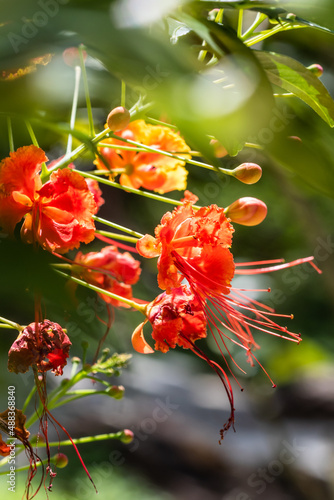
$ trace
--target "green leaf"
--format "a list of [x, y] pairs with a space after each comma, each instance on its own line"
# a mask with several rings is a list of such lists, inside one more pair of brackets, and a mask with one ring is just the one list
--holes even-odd
[[184, 23], [180, 22], [175, 19], [171, 18], [168, 18], [167, 21], [168, 25], [168, 29], [171, 43], [173, 44], [177, 43], [178, 39], [182, 36], [183, 36], [187, 35], [190, 31], [190, 30]]
[[254, 51], [263, 67], [271, 83], [287, 91], [292, 93], [308, 105], [326, 122], [332, 127], [334, 127], [334, 102], [327, 90], [320, 80], [309, 70], [300, 63], [292, 58], [284, 55], [277, 54], [272, 52]]
[[[267, 150], [278, 162], [296, 174], [305, 182], [314, 189], [334, 199], [334, 166], [329, 152], [324, 149], [319, 150], [307, 133], [302, 135], [302, 141], [287, 137], [287, 130], [284, 130], [267, 146]], [[297, 123], [295, 128], [297, 131]]]
[[283, 8], [278, 7], [280, 0], [265, 1], [247, 0], [236, 0], [222, 1], [218, 0], [214, 1], [210, 0], [201, 0], [200, 2], [196, 1], [190, 2], [190, 6], [195, 9], [198, 10], [204, 6], [209, 10], [217, 8], [252, 10], [266, 14], [269, 18], [278, 20], [279, 16], [288, 13]]
[[255, 56], [253, 51], [244, 45], [238, 38], [234, 32], [221, 25], [183, 13], [176, 13], [177, 19], [185, 25], [201, 40], [205, 41], [208, 52], [217, 59], [210, 64], [201, 64], [198, 71], [167, 80], [158, 89], [157, 101], [166, 103], [166, 110], [186, 138], [196, 149], [201, 151], [211, 162], [207, 136], [213, 136], [221, 142], [231, 155], [236, 155], [250, 135], [255, 133], [265, 126], [270, 116], [270, 111], [274, 105], [271, 85], [262, 67]]

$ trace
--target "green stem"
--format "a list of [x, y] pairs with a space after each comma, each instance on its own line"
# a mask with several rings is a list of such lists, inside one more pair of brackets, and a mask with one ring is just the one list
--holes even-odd
[[[134, 147], [136, 146], [125, 146], [117, 144], [111, 143], [100, 142], [97, 147], [102, 147], [107, 148], [124, 150], [129, 151], [144, 152], [148, 151], [147, 147], [139, 142], [140, 146]], [[170, 151], [157, 149], [153, 148], [153, 152], [164, 155], [172, 155], [173, 158], [188, 162], [186, 158], [176, 156], [176, 155], [183, 154], [200, 156], [202, 154], [198, 151], [191, 150], [186, 152], [184, 151]], [[112, 173], [123, 172], [125, 171], [124, 167], [123, 169], [112, 169]], [[124, 142], [126, 142], [124, 138], [118, 138]], [[93, 173], [96, 171], [92, 171], [89, 173]], [[100, 170], [96, 172], [101, 172]]]
[[1, 317], [0, 318], [0, 322], [4, 323], [12, 328], [16, 329], [16, 330], [21, 331], [25, 328], [17, 323], [11, 321], [5, 318]]
[[258, 43], [282, 31], [287, 31], [291, 30], [296, 29], [306, 28], [308, 26], [300, 25], [292, 25], [289, 23], [283, 23], [275, 26], [275, 27], [260, 33], [252, 38], [249, 39], [244, 41], [245, 45], [249, 47]]
[[142, 238], [144, 235], [133, 230], [129, 229], [125, 227], [109, 221], [105, 219], [95, 216], [93, 216], [93, 219], [97, 222], [99, 222], [106, 225], [124, 232], [138, 238]]
[[224, 9], [219, 9], [219, 11], [216, 16], [215, 21], [217, 23], [222, 23], [223, 17], [223, 15]]
[[127, 236], [116, 233], [100, 230], [95, 230], [95, 233], [100, 234], [103, 236], [105, 236], [114, 239], [132, 243], [136, 243], [138, 240], [138, 238], [129, 236]]
[[22, 408], [22, 412], [24, 413], [31, 400], [37, 389], [36, 385], [34, 385], [26, 399]]
[[25, 123], [29, 134], [32, 142], [36, 147], [39, 147], [39, 144], [37, 140], [36, 136], [30, 123], [28, 120], [25, 120]]
[[87, 75], [84, 58], [83, 53], [83, 47], [81, 44], [79, 47], [79, 51], [80, 61], [83, 79], [85, 95], [87, 111], [89, 123], [90, 135], [91, 137], [95, 136], [93, 117], [90, 97], [88, 83]]
[[55, 272], [60, 275], [71, 281], [96, 292], [107, 296], [115, 300], [122, 302], [139, 311], [143, 312], [146, 306], [147, 305], [142, 305], [135, 302], [131, 300], [113, 293], [107, 291], [101, 288], [69, 275], [60, 271], [56, 270]]
[[[64, 156], [59, 162], [49, 169], [48, 174], [48, 178], [52, 172], [65, 167], [69, 164], [74, 161], [85, 153], [89, 148], [86, 144], [82, 144], [69, 154]], [[111, 131], [108, 127], [101, 132], [96, 135], [91, 139], [91, 143], [94, 145], [98, 144], [100, 141], [107, 137]], [[133, 118], [135, 118], [137, 114], [143, 113], [146, 110], [151, 109], [153, 105], [151, 102], [147, 104], [143, 105], [137, 109], [131, 109], [130, 113]], [[47, 180], [47, 177], [42, 179]]]
[[99, 391], [91, 390], [92, 391], [88, 391], [87, 390], [85, 394], [80, 394], [72, 396], [74, 397], [69, 397], [52, 405], [49, 405], [49, 410], [54, 409], [64, 405], [68, 403], [85, 397], [96, 394], [101, 394], [106, 395], [110, 397], [109, 394], [105, 391]]
[[182, 205], [183, 203], [179, 201], [162, 196], [151, 193], [126, 186], [117, 183], [103, 178], [98, 177], [89, 173], [80, 171], [79, 173], [84, 177], [90, 178], [99, 182], [128, 192], [159, 201], [170, 204], [175, 205]]
[[252, 148], [255, 149], [262, 150], [264, 149], [263, 146], [260, 145], [255, 143], [250, 143], [246, 142], [244, 145], [244, 147]]
[[[15, 469], [15, 473], [18, 472], [29, 470], [31, 466], [29, 465], [28, 465], [18, 468]], [[45, 460], [39, 461], [35, 463], [36, 468], [37, 467], [40, 467], [43, 463], [43, 465], [47, 465], [48, 461], [46, 458]], [[2, 471], [4, 472], [0, 472], [0, 476], [3, 475], [8, 474], [8, 471]], [[43, 444], [35, 444], [34, 447], [39, 446], [45, 446], [45, 443], [41, 443]], [[1, 461], [0, 466], [2, 465], [3, 461]], [[8, 463], [8, 460], [5, 462], [3, 463]], [[20, 452], [24, 450], [23, 449], [19, 451]]]
[[[231, 170], [225, 169], [221, 167], [215, 167], [209, 164], [197, 161], [190, 158], [185, 158], [172, 153], [149, 146], [127, 139], [121, 138], [122, 142], [125, 142], [141, 148], [150, 152], [163, 155], [186, 163], [208, 169], [210, 170], [219, 171], [227, 175], [232, 175]], [[119, 140], [119, 137], [111, 133], [110, 136], [114, 138]], [[184, 154], [189, 154], [189, 152], [184, 152]]]
[[241, 8], [238, 13], [238, 20], [237, 31], [237, 35], [241, 40], [242, 36], [243, 20], [243, 11]]
[[248, 28], [242, 36], [240, 36], [240, 39], [243, 41], [247, 40], [253, 33], [258, 26], [265, 20], [267, 19], [267, 16], [265, 14], [259, 13], [258, 13], [255, 19], [253, 24]]
[[126, 100], [126, 84], [122, 79], [121, 84], [121, 106], [125, 108]]
[[7, 124], [8, 132], [9, 148], [10, 152], [14, 152], [14, 142], [12, 124], [11, 119], [8, 115], [7, 117]]
[[[93, 436], [89, 436], [73, 439], [72, 442], [69, 440], [50, 442], [49, 445], [50, 447], [61, 446], [71, 446], [73, 441], [76, 444], [80, 444], [111, 439], [122, 439], [124, 436], [124, 431], [120, 431], [116, 433], [114, 433], [102, 434]], [[38, 447], [42, 447], [45, 446], [45, 443], [38, 443], [34, 446]]]
[[[36, 136], [30, 123], [28, 120], [25, 120], [25, 123], [32, 142], [34, 146], [39, 147], [39, 145]], [[41, 165], [42, 174], [41, 172], [41, 174], [42, 176], [47, 174], [49, 172], [44, 161]]]
[[[201, 49], [198, 56], [198, 60], [201, 62], [204, 62], [205, 58], [207, 54], [207, 50], [203, 49]], [[205, 40], [203, 40], [202, 45], [202, 46], [204, 49], [207, 45]]]
[[[75, 72], [75, 82], [73, 96], [72, 107], [70, 121], [70, 130], [74, 129], [75, 125], [76, 116], [78, 101], [80, 83], [81, 75], [81, 70], [80, 66], [75, 66], [74, 70]], [[70, 154], [72, 147], [72, 134], [69, 134], [68, 139], [66, 151], [66, 155]]]
[[178, 128], [177, 126], [161, 121], [150, 117], [146, 117], [146, 121], [153, 124], [158, 125], [165, 126], [172, 129], [177, 130]]

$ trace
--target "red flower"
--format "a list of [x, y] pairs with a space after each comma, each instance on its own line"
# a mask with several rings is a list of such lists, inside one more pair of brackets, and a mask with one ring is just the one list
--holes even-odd
[[168, 212], [162, 217], [160, 225], [155, 229], [155, 238], [147, 234], [137, 242], [137, 251], [145, 257], [153, 257], [159, 254], [158, 267], [158, 281], [160, 288], [165, 289], [169, 292], [172, 288], [179, 286], [184, 277], [185, 268], [192, 284], [197, 282], [217, 292], [229, 293], [230, 284], [233, 277], [235, 268], [232, 255], [229, 249], [232, 242], [232, 236], [234, 229], [224, 214], [224, 209], [220, 208], [215, 205], [204, 207], [197, 211], [193, 209], [192, 204], [195, 199], [192, 194], [186, 191], [186, 197], [182, 206], [177, 207], [172, 213]]
[[148, 320], [153, 328], [152, 338], [156, 341], [155, 345], [155, 349], [166, 353], [170, 348], [174, 348], [178, 345], [184, 348], [192, 348], [194, 342], [199, 339], [206, 337], [206, 329], [207, 321], [201, 303], [190, 289], [184, 285], [180, 287], [172, 289], [170, 295], [165, 292], [159, 295], [154, 301], [147, 305], [146, 310], [147, 319], [137, 327], [132, 337], [133, 347], [139, 352], [148, 353], [153, 351], [143, 338], [143, 327]]
[[44, 372], [51, 370], [56, 375], [63, 375], [63, 367], [67, 364], [67, 360], [71, 343], [66, 333], [59, 324], [46, 320], [42, 322], [38, 323], [32, 323], [24, 328], [10, 348], [8, 360], [8, 370], [17, 373], [25, 373], [31, 365], [36, 365], [39, 372]]
[[97, 210], [96, 204], [86, 182], [79, 173], [68, 169], [59, 170], [51, 174], [50, 180], [43, 185], [39, 173], [42, 163], [48, 159], [42, 150], [31, 145], [19, 149], [1, 162], [0, 167], [0, 225], [3, 231], [12, 234], [16, 225], [24, 216], [25, 219], [21, 229], [21, 238], [27, 243], [37, 243], [47, 250], [62, 253], [79, 246], [81, 242], [88, 243], [94, 239], [95, 228], [92, 216]]
[[[187, 171], [184, 167], [185, 161], [168, 157], [162, 154], [143, 151], [135, 151], [106, 147], [98, 148], [108, 167], [99, 157], [94, 161], [98, 169], [110, 170], [111, 175], [115, 176], [120, 173], [120, 184], [133, 188], [141, 187], [161, 193], [165, 193], [175, 190], [184, 190], [186, 186]], [[159, 126], [148, 124], [141, 120], [137, 120], [132, 122], [118, 134], [120, 139], [108, 138], [103, 140], [103, 143], [115, 146], [127, 146], [120, 138], [136, 141], [151, 147], [165, 151], [178, 153], [183, 152], [187, 153], [190, 149], [182, 138], [168, 127]], [[189, 158], [189, 155], [181, 154], [185, 158]]]
[[[86, 281], [107, 291], [124, 297], [130, 299], [132, 298], [132, 289], [131, 285], [137, 283], [141, 272], [139, 261], [135, 260], [129, 252], [120, 253], [116, 246], [105, 246], [100, 252], [92, 252], [85, 254], [78, 252], [74, 260], [74, 265], [72, 269], [73, 274], [78, 276]], [[104, 294], [99, 294], [102, 299], [115, 306], [130, 307], [120, 301], [111, 298]]]
[[[137, 242], [137, 248], [140, 254], [149, 258], [159, 255], [158, 264], [158, 285], [167, 291], [166, 301], [173, 301], [178, 292], [173, 290], [186, 278], [193, 296], [201, 307], [209, 328], [230, 371], [225, 352], [229, 353], [229, 341], [245, 350], [248, 361], [252, 364], [257, 360], [252, 352], [259, 347], [253, 337], [253, 331], [264, 332], [298, 342], [301, 337], [273, 321], [274, 317], [292, 318], [291, 315], [276, 314], [273, 309], [246, 296], [240, 288], [233, 289], [230, 282], [235, 274], [261, 274], [308, 262], [319, 272], [318, 268], [312, 263], [313, 257], [309, 257], [288, 263], [271, 266], [270, 264], [282, 263], [282, 259], [258, 262], [235, 264], [230, 249], [232, 241], [233, 228], [224, 214], [224, 210], [214, 205], [202, 208], [196, 212], [191, 205], [194, 200], [190, 193], [186, 193], [186, 197], [182, 206], [177, 207], [173, 212], [165, 214], [155, 232], [155, 238], [147, 235]], [[222, 368], [210, 360], [193, 344], [193, 339], [188, 338], [190, 348], [198, 355], [207, 361], [214, 370], [221, 376], [231, 404], [231, 416], [221, 434], [233, 423], [233, 394], [227, 378]], [[140, 325], [134, 334], [135, 346], [140, 347], [139, 340], [145, 342], [141, 334], [142, 325]], [[153, 323], [153, 331], [155, 335], [155, 322], [151, 321], [150, 308], [148, 308], [148, 319]], [[142, 342], [142, 352], [150, 352], [145, 346]], [[161, 341], [164, 335], [169, 338], [164, 328]], [[249, 268], [255, 265], [262, 266], [257, 268]], [[155, 346], [160, 350], [160, 342]], [[175, 345], [176, 339], [172, 336]], [[178, 325], [178, 331], [182, 331]], [[233, 363], [237, 366], [232, 357]]]
[[93, 194], [94, 200], [98, 208], [103, 205], [105, 201], [102, 196], [102, 192], [97, 181], [93, 179], [87, 178], [85, 180], [90, 191]]

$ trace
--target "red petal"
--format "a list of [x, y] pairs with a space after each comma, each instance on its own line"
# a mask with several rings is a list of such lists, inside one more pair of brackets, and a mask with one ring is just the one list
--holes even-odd
[[152, 258], [158, 256], [160, 252], [156, 249], [156, 239], [150, 235], [147, 234], [139, 240], [137, 241], [136, 248], [140, 255], [141, 255], [147, 258]]
[[[45, 154], [41, 149], [32, 145], [19, 148], [16, 152], [10, 153], [10, 157], [4, 159], [0, 164], [0, 225], [4, 232], [13, 233], [15, 226], [30, 209], [27, 199], [33, 200], [36, 190], [40, 188], [41, 184], [40, 178], [38, 174], [42, 162], [47, 161]], [[21, 202], [24, 198], [25, 204]], [[15, 191], [16, 195], [12, 196]], [[20, 198], [20, 194], [24, 197]]]

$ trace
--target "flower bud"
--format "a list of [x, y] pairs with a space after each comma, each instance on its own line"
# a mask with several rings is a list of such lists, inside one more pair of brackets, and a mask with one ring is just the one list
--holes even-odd
[[218, 158], [221, 158], [227, 155], [228, 153], [224, 146], [217, 140], [216, 139], [212, 139], [210, 142], [210, 145], [213, 146], [214, 151], [214, 155]]
[[124, 429], [122, 437], [121, 436], [120, 441], [126, 444], [128, 444], [132, 442], [134, 437], [134, 433], [130, 430], [128, 429]]
[[65, 454], [61, 453], [59, 453], [55, 455], [53, 459], [55, 464], [57, 468], [64, 468], [67, 466], [68, 462], [68, 458]]
[[121, 106], [114, 108], [109, 114], [107, 118], [107, 125], [110, 130], [114, 132], [122, 130], [128, 126], [130, 122], [130, 114], [128, 110], [122, 106]]
[[125, 390], [124, 386], [120, 385], [114, 385], [110, 387], [107, 392], [108, 392], [109, 396], [113, 397], [115, 399], [122, 399], [124, 394]]
[[252, 163], [244, 163], [236, 167], [233, 171], [233, 176], [240, 181], [246, 184], [254, 184], [261, 178], [262, 174], [262, 170], [260, 166], [256, 164]]
[[239, 199], [234, 202], [224, 210], [225, 215], [230, 218], [232, 222], [235, 222], [243, 225], [250, 226], [254, 226], [259, 224], [263, 221], [267, 214], [267, 207], [264, 202], [255, 198], [249, 197], [245, 197]]
[[307, 69], [311, 71], [317, 78], [321, 77], [323, 73], [323, 67], [319, 64], [313, 64], [307, 67]]
[[[80, 56], [79, 49], [76, 47], [69, 47], [63, 51], [63, 59], [65, 63], [66, 64], [71, 67], [80, 66]], [[86, 60], [87, 56], [87, 55], [86, 51], [82, 51], [84, 61]]]
[[300, 137], [296, 136], [289, 136], [288, 139], [299, 142], [302, 142], [302, 139]]

